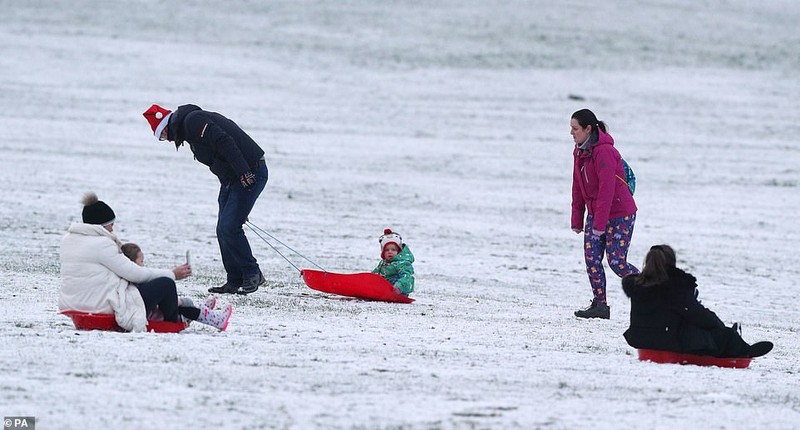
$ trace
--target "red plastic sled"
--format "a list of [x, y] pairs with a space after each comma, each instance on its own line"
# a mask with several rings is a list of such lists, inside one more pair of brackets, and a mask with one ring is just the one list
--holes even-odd
[[396, 292], [394, 287], [381, 276], [373, 273], [365, 273], [343, 274], [314, 270], [302, 270], [301, 274], [306, 284], [312, 289], [323, 292], [369, 300], [403, 303], [411, 303], [415, 300]]
[[727, 368], [747, 368], [753, 358], [722, 358], [709, 356], [689, 354], [658, 350], [646, 349], [638, 349], [639, 361], [649, 361], [657, 363], [671, 363], [684, 365], [689, 364], [701, 366], [715, 366]]
[[[97, 314], [74, 311], [62, 311], [61, 313], [71, 318], [77, 330], [85, 330], [126, 331], [117, 325], [115, 318], [113, 314]], [[176, 333], [185, 329], [188, 325], [181, 322], [157, 321], [148, 321], [147, 328], [147, 332], [170, 333]]]

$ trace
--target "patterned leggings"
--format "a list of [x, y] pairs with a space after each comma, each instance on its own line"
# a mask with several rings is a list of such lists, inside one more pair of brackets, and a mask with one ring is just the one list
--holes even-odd
[[584, 244], [586, 268], [595, 299], [601, 302], [606, 303], [606, 278], [602, 262], [605, 253], [607, 254], [609, 267], [620, 277], [640, 273], [636, 267], [627, 262], [627, 255], [634, 227], [636, 213], [631, 215], [609, 220], [604, 234], [598, 236], [592, 235], [592, 215], [588, 215], [584, 231]]

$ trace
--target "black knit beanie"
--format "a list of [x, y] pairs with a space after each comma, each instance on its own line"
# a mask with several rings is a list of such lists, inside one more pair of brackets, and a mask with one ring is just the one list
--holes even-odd
[[89, 224], [106, 225], [115, 221], [115, 212], [105, 203], [99, 200], [95, 193], [88, 193], [84, 196], [83, 201], [84, 207], [82, 213], [82, 218], [84, 223]]

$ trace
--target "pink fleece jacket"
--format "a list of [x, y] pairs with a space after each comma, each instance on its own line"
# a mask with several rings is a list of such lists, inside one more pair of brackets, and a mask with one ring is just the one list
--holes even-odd
[[575, 229], [584, 229], [584, 214], [586, 210], [593, 216], [593, 230], [605, 230], [609, 220], [633, 214], [637, 211], [637, 206], [624, 179], [625, 175], [621, 156], [614, 146], [613, 137], [598, 129], [599, 136], [597, 142], [591, 151], [582, 151], [576, 147], [574, 151], [571, 227]]

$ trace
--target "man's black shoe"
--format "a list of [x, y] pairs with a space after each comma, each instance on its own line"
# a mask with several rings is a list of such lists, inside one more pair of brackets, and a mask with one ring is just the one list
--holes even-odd
[[265, 279], [260, 271], [258, 274], [244, 280], [239, 290], [238, 294], [250, 294], [258, 290], [259, 286], [265, 282]]
[[220, 294], [233, 294], [237, 293], [240, 287], [240, 283], [235, 282], [228, 280], [224, 285], [217, 287], [212, 287], [207, 290], [211, 293]]

